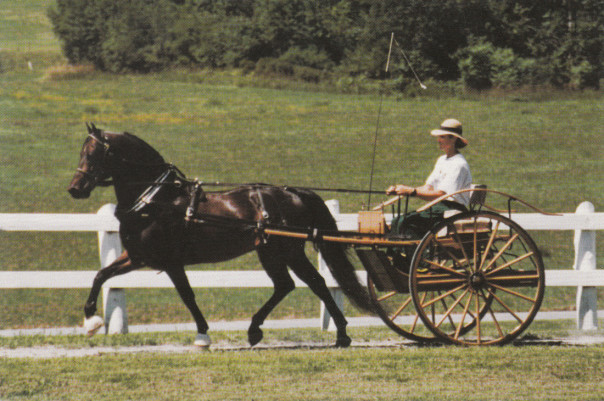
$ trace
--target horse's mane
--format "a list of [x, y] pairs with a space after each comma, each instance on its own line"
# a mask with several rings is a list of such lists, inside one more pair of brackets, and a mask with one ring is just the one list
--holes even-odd
[[133, 134], [126, 132], [109, 132], [107, 131], [104, 133], [113, 135], [115, 139], [122, 140], [119, 142], [124, 142], [124, 146], [130, 151], [138, 151], [140, 155], [144, 155], [146, 162], [151, 163], [165, 163], [164, 159], [159, 152], [146, 142]]

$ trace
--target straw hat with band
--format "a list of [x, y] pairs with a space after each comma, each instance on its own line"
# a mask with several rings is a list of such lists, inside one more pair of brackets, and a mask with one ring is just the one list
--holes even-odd
[[441, 125], [439, 129], [432, 130], [431, 133], [432, 136], [439, 136], [450, 135], [454, 136], [458, 139], [456, 148], [463, 148], [468, 144], [468, 140], [462, 136], [462, 123], [455, 119], [446, 119]]

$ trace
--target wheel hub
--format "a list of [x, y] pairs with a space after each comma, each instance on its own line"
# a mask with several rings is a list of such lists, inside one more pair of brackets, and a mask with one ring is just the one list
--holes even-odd
[[470, 286], [475, 290], [483, 289], [484, 288], [486, 284], [486, 280], [484, 274], [481, 272], [475, 272], [470, 276], [469, 281]]

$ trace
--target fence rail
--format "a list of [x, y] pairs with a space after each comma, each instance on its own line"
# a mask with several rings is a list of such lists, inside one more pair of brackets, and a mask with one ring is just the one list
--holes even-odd
[[[575, 262], [565, 270], [546, 270], [546, 286], [568, 286], [577, 287], [577, 327], [586, 330], [597, 328], [597, 310], [596, 287], [604, 286], [604, 270], [596, 270], [595, 231], [604, 229], [604, 213], [595, 213], [592, 203], [582, 202], [575, 213], [569, 213], [558, 216], [546, 216], [539, 214], [512, 214], [511, 218], [527, 230], [574, 230]], [[108, 265], [122, 252], [118, 236], [119, 223], [113, 215], [114, 205], [105, 205], [95, 214], [46, 214], [0, 213], [0, 231], [98, 231], [101, 267]], [[170, 288], [174, 286], [166, 275], [151, 271], [136, 271], [125, 275], [112, 278], [105, 285], [103, 291], [104, 311], [108, 332], [124, 332], [128, 330], [123, 288]], [[97, 271], [0, 271], [0, 289], [31, 288], [49, 288], [53, 289], [76, 288], [89, 288]], [[272, 282], [262, 270], [240, 270], [236, 271], [187, 271], [192, 288], [246, 288], [273, 287]], [[358, 226], [357, 214], [340, 214], [337, 201], [326, 201], [341, 230], [356, 230]], [[319, 269], [337, 302], [341, 305], [344, 298], [319, 255]], [[323, 329], [329, 326], [330, 318], [322, 306], [321, 318]], [[366, 272], [358, 271], [360, 281], [366, 284]], [[297, 287], [306, 287], [302, 281], [294, 277]]]

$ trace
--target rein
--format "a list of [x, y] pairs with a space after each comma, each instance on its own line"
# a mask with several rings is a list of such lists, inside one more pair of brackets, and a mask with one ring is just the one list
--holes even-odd
[[[169, 183], [169, 182], [162, 183], [152, 182], [132, 182], [131, 185], [139, 185], [143, 184], [154, 185], [168, 185], [181, 186], [183, 182], [192, 184], [198, 182], [203, 186], [216, 187], [238, 187], [242, 186], [255, 187], [278, 187], [286, 189], [291, 188], [314, 191], [321, 192], [351, 193], [368, 194], [379, 194], [384, 195], [384, 191], [367, 190], [343, 188], [321, 187], [309, 187], [260, 183], [244, 183], [230, 182], [214, 181], [208, 182], [183, 178], [182, 182]], [[172, 164], [168, 165], [176, 169], [178, 168]]]

